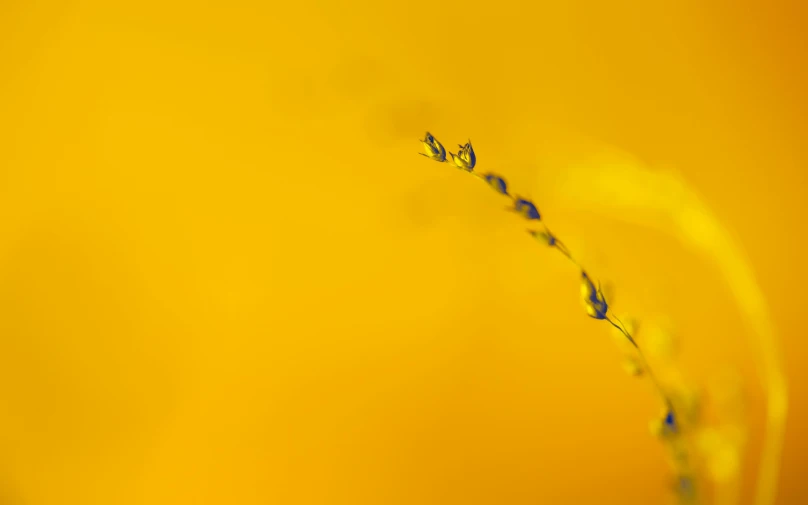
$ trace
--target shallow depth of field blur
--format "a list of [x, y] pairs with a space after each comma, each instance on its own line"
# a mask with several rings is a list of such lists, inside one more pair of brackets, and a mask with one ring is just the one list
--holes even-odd
[[[559, 255], [534, 243], [500, 197], [466, 174], [417, 155], [426, 129], [451, 149], [471, 138], [482, 170], [500, 171], [517, 193], [534, 198], [549, 225], [610, 290], [615, 313], [670, 326], [680, 340], [682, 369], [699, 385], [727, 368], [739, 371], [747, 388], [750, 435], [742, 503], [751, 503], [764, 423], [762, 389], [748, 323], [721, 260], [748, 266], [768, 308], [785, 359], [790, 401], [777, 504], [807, 502], [808, 396], [803, 294], [808, 116], [804, 10], [797, 2], [595, 1], [547, 2], [257, 2], [133, 2], [5, 0], [0, 7], [0, 497], [2, 505], [367, 504], [666, 504], [670, 475], [662, 446], [649, 434], [648, 420], [660, 412], [649, 383], [627, 377], [608, 327], [586, 317], [580, 302], [577, 272]], [[658, 179], [673, 181], [719, 223], [688, 231], [654, 204], [679, 200]], [[720, 231], [734, 246], [712, 254], [694, 246], [686, 233], [708, 240]]]

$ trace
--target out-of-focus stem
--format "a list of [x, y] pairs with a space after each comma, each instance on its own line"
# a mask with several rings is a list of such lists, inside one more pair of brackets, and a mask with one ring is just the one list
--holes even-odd
[[577, 206], [595, 208], [602, 213], [611, 209], [626, 209], [632, 212], [621, 213], [620, 218], [647, 226], [653, 221], [673, 218], [676, 225], [675, 234], [685, 243], [694, 247], [711, 259], [722, 273], [740, 308], [749, 331], [750, 346], [757, 365], [758, 377], [767, 396], [763, 443], [755, 494], [754, 505], [774, 505], [775, 501], [788, 405], [788, 392], [779, 343], [763, 294], [755, 279], [752, 269], [726, 229], [683, 179], [672, 172], [644, 170], [632, 162], [611, 162], [590, 166], [569, 167], [565, 174], [566, 179], [555, 191]]

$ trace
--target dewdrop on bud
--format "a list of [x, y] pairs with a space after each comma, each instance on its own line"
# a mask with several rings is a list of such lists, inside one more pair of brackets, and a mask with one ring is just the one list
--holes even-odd
[[418, 153], [436, 161], [441, 162], [446, 162], [446, 151], [443, 145], [430, 133], [426, 131], [424, 140], [420, 140], [424, 147], [426, 153]]
[[596, 319], [605, 319], [608, 308], [606, 301], [600, 289], [596, 287], [585, 271], [582, 272], [581, 294], [586, 311], [589, 316]]
[[484, 179], [496, 192], [506, 196], [508, 196], [507, 184], [504, 178], [495, 174], [490, 173], [483, 176]]
[[472, 147], [470, 140], [464, 145], [459, 145], [460, 150], [457, 155], [450, 153], [453, 164], [458, 168], [468, 172], [472, 172], [476, 164], [476, 156]]
[[532, 201], [516, 196], [514, 199], [514, 203], [513, 207], [509, 209], [519, 214], [527, 220], [540, 220], [541, 218], [540, 214], [536, 206]]

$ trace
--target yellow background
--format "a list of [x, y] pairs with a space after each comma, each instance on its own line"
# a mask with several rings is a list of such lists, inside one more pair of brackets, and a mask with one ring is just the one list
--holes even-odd
[[[643, 222], [644, 209], [630, 198], [612, 207], [605, 185], [576, 185], [627, 163], [639, 173], [672, 173], [711, 209], [754, 272], [782, 344], [791, 394], [778, 504], [808, 501], [804, 466], [808, 449], [803, 284], [808, 105], [803, 7], [798, 2], [592, 1], [552, 2], [173, 2], [5, 1], [0, 6], [0, 488], [2, 504], [409, 504], [664, 503], [669, 476], [662, 449], [646, 426], [658, 409], [649, 386], [626, 377], [608, 329], [583, 315], [575, 271], [557, 254], [537, 247], [497, 195], [461, 172], [420, 157], [418, 139], [428, 129], [450, 148], [472, 138], [481, 169], [502, 172], [516, 191], [535, 199], [549, 224], [613, 292], [616, 313], [672, 322], [681, 339], [685, 371], [700, 383], [725, 363], [741, 369], [749, 388], [751, 444], [743, 494], [751, 497], [763, 426], [763, 397], [745, 324], [729, 284], [708, 256], [681, 241], [661, 216]], [[629, 175], [616, 182], [656, 199]]]

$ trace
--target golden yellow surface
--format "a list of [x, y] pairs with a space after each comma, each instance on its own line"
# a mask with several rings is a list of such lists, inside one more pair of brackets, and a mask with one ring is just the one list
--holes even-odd
[[749, 442], [741, 468], [740, 503], [771, 505], [757, 483], [766, 443], [767, 416], [785, 413], [785, 398], [770, 395], [783, 365], [788, 383], [788, 412], [776, 503], [807, 503], [808, 397], [803, 301], [808, 120], [805, 9], [799, 2], [592, 1], [391, 3], [383, 2], [72, 2], [4, 0], [0, 6], [0, 497], [1, 505], [368, 504], [667, 504], [671, 477], [663, 449], [647, 430], [659, 407], [649, 383], [628, 377], [608, 328], [586, 317], [578, 297], [578, 273], [561, 255], [538, 246], [500, 197], [468, 174], [417, 155], [426, 129], [452, 149], [471, 138], [481, 171], [498, 171], [518, 194], [535, 199], [547, 223], [605, 285], [616, 313], [673, 328], [680, 342], [682, 372], [699, 385], [728, 367], [739, 371], [748, 390]]

